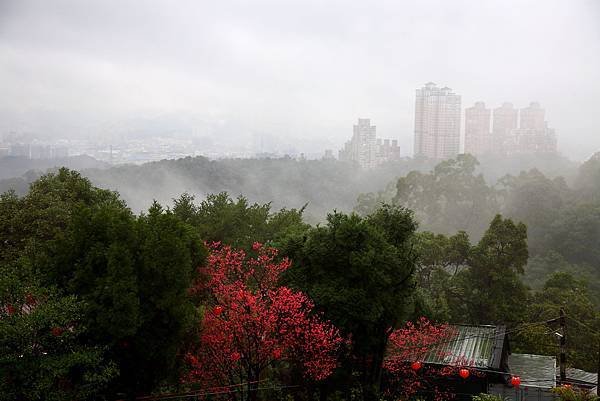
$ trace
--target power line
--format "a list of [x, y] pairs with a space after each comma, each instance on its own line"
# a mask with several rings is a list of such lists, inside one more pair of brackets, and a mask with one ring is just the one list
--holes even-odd
[[593, 334], [598, 335], [600, 336], [600, 332], [596, 331], [595, 329], [588, 325], [580, 321], [569, 315], [565, 315], [566, 317], [570, 319], [574, 322], [586, 328], [592, 332]]
[[508, 334], [520, 331], [528, 327], [541, 325], [546, 324], [557, 321], [559, 318], [555, 318], [544, 321], [529, 323], [524, 323], [520, 325], [521, 326], [510, 330], [506, 330], [500, 333], [491, 336], [479, 334], [476, 334], [458, 338], [456, 337], [449, 339], [429, 344], [425, 344], [420, 346], [402, 347], [395, 348], [398, 350], [404, 351], [411, 350], [416, 350], [426, 348], [434, 347], [440, 345], [456, 342], [459, 340], [467, 340], [475, 338], [479, 338], [494, 339], [502, 338]]

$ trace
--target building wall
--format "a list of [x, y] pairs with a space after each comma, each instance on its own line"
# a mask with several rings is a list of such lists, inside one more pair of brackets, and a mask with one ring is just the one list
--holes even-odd
[[512, 103], [504, 103], [501, 107], [494, 109], [493, 116], [492, 138], [494, 153], [500, 154], [505, 153], [504, 149], [505, 141], [509, 138], [511, 131], [518, 127], [518, 110], [513, 107]]
[[373, 168], [386, 162], [400, 159], [400, 150], [397, 140], [390, 141], [389, 139], [377, 139], [376, 134], [376, 126], [372, 126], [369, 119], [359, 119], [357, 124], [353, 126], [353, 135], [351, 140], [345, 143], [344, 148], [339, 151], [339, 159], [345, 161], [352, 161], [358, 163], [361, 167], [366, 169]]
[[433, 159], [445, 159], [455, 157], [460, 151], [460, 132], [461, 100], [460, 96], [453, 93], [450, 88], [438, 88], [435, 84], [430, 82], [420, 89], [416, 89], [415, 113], [414, 152], [416, 156], [422, 156]]
[[489, 385], [488, 389], [488, 393], [500, 396], [503, 400], [512, 401], [551, 401], [558, 400], [558, 397], [553, 393], [552, 393], [550, 388], [543, 388], [539, 387], [522, 385], [517, 388], [512, 387], [502, 384], [494, 383]]
[[465, 152], [474, 155], [482, 155], [493, 151], [493, 145], [490, 131], [491, 111], [485, 107], [485, 103], [481, 102], [477, 102], [473, 107], [465, 109]]
[[520, 110], [520, 121], [519, 128], [524, 129], [529, 129], [542, 130], [546, 128], [545, 119], [545, 110], [541, 108], [539, 103], [535, 102], [531, 102], [529, 107]]

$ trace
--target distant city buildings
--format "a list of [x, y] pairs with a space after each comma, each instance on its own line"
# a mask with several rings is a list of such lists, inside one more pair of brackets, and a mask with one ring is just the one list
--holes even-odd
[[557, 151], [557, 143], [555, 130], [548, 127], [548, 123], [545, 119], [545, 110], [541, 108], [538, 102], [532, 102], [529, 107], [520, 109], [519, 128], [512, 130], [503, 145], [502, 151], [507, 154], [553, 153]]
[[[512, 131], [518, 127], [518, 110], [514, 108], [512, 103], [504, 102], [501, 107], [494, 109], [493, 114], [492, 136], [493, 140], [493, 148], [492, 152], [501, 153], [505, 143], [510, 136]], [[477, 155], [479, 154], [475, 153], [473, 154]]]
[[461, 97], [447, 87], [439, 88], [434, 83], [430, 82], [423, 87], [416, 90], [414, 141], [414, 155], [435, 159], [445, 159], [454, 157], [459, 153], [460, 143]]
[[465, 110], [465, 153], [475, 154], [473, 155], [483, 154], [491, 152], [494, 146], [490, 131], [491, 111], [485, 107], [485, 102], [477, 102], [474, 106]]
[[22, 157], [33, 160], [38, 159], [56, 159], [68, 157], [69, 151], [67, 147], [61, 146], [54, 146], [32, 143], [34, 144], [24, 143], [11, 143], [13, 144], [0, 145], [0, 157], [5, 156]]
[[376, 137], [376, 126], [372, 126], [369, 119], [358, 119], [358, 124], [353, 126], [353, 135], [351, 140], [345, 143], [344, 148], [339, 151], [339, 160], [356, 162], [363, 168], [367, 169], [372, 168], [389, 161], [398, 160], [400, 157], [400, 150], [397, 140], [391, 140], [387, 139], [383, 140]]
[[[557, 144], [555, 131], [549, 127], [545, 119], [545, 110], [536, 102], [532, 102], [529, 107], [518, 110], [510, 103], [505, 103], [492, 111], [486, 107], [484, 102], [476, 102], [474, 106], [465, 110], [465, 129], [464, 152], [479, 156], [487, 154], [505, 155], [547, 153], [557, 152]], [[434, 83], [430, 82], [416, 91], [414, 141], [414, 155], [439, 160], [455, 157], [460, 150], [461, 97], [447, 87], [438, 88]]]
[[506, 155], [543, 153], [553, 153], [557, 151], [557, 143], [554, 129], [549, 129], [545, 117], [545, 110], [536, 102], [532, 102], [529, 107], [518, 110], [514, 109], [512, 103], [504, 103], [501, 107], [494, 109], [492, 131], [489, 131], [490, 121], [490, 111], [486, 109], [483, 102], [477, 102], [475, 106], [465, 110], [465, 152], [478, 156], [487, 154]]

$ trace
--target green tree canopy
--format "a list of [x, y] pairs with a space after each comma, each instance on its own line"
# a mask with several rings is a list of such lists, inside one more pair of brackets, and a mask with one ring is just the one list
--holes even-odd
[[317, 306], [333, 324], [352, 340], [351, 356], [346, 361], [350, 370], [359, 374], [366, 394], [374, 394], [377, 390], [383, 356], [387, 343], [388, 330], [401, 324], [411, 311], [414, 286], [415, 256], [411, 247], [411, 238], [417, 228], [411, 212], [403, 208], [386, 205], [364, 219], [355, 214], [332, 213], [328, 217], [326, 225], [311, 229], [305, 234], [294, 237], [284, 246], [284, 251], [294, 262], [289, 272], [291, 282], [311, 297]]
[[309, 226], [302, 221], [303, 209], [282, 209], [275, 213], [271, 212], [271, 203], [261, 204], [256, 203], [250, 204], [246, 198], [241, 196], [234, 200], [225, 192], [210, 194], [198, 205], [194, 203], [194, 197], [188, 194], [183, 194], [180, 198], [175, 200], [173, 211], [177, 216], [194, 227], [202, 239], [208, 241], [218, 241], [236, 247], [249, 248], [254, 241], [265, 243], [277, 244], [284, 237], [295, 232], [302, 232]]
[[492, 221], [487, 231], [477, 245], [472, 249], [468, 264], [469, 268], [460, 273], [458, 279], [461, 284], [464, 297], [465, 316], [470, 323], [489, 323], [512, 324], [521, 321], [523, 308], [525, 304], [527, 292], [520, 279], [528, 259], [527, 238], [527, 230], [525, 225], [497, 215]]
[[[567, 354], [567, 365], [590, 371], [596, 371], [597, 367], [598, 353], [597, 345], [600, 340], [600, 312], [594, 307], [586, 282], [566, 272], [558, 272], [550, 276], [541, 290], [533, 293], [526, 309], [528, 322], [541, 322], [558, 318], [561, 307], [565, 311], [567, 328], [566, 332]], [[537, 353], [549, 355], [558, 355], [558, 338], [553, 334], [558, 328], [558, 320], [547, 324], [529, 327], [525, 330], [519, 333], [515, 340], [517, 352]]]
[[117, 363], [120, 374], [112, 389], [132, 394], [149, 392], [162, 382], [177, 383], [179, 349], [183, 346], [182, 340], [195, 325], [196, 307], [188, 291], [196, 275], [197, 268], [205, 259], [206, 251], [196, 231], [173, 213], [155, 204], [142, 216], [134, 216], [115, 193], [95, 188], [77, 173], [63, 168], [56, 173], [44, 176], [32, 185], [31, 190], [23, 199], [7, 193], [0, 200], [0, 233], [7, 241], [2, 253], [2, 263], [27, 263], [45, 288], [54, 288], [60, 297], [75, 296], [81, 303], [81, 321], [86, 330], [80, 337], [81, 341], [107, 348], [106, 356]]

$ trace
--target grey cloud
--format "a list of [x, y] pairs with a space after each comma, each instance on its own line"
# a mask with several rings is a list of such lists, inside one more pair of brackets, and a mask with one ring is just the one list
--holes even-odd
[[26, 123], [39, 128], [78, 135], [108, 121], [155, 113], [184, 112], [215, 120], [234, 120], [247, 130], [305, 139], [299, 147], [321, 146], [323, 136], [336, 147], [345, 140], [356, 117], [371, 117], [383, 136], [399, 138], [405, 154], [411, 153], [414, 89], [429, 80], [453, 87], [463, 98], [464, 108], [480, 99], [493, 107], [508, 99], [521, 108], [536, 99], [546, 107], [549, 123], [557, 129], [561, 149], [571, 157], [581, 158], [600, 147], [600, 127], [595, 116], [600, 89], [600, 6], [596, 0], [455, 1], [429, 0], [414, 2], [390, 1], [175, 1], [42, 1], [4, 0], [0, 6], [0, 104], [1, 130], [18, 129]]

